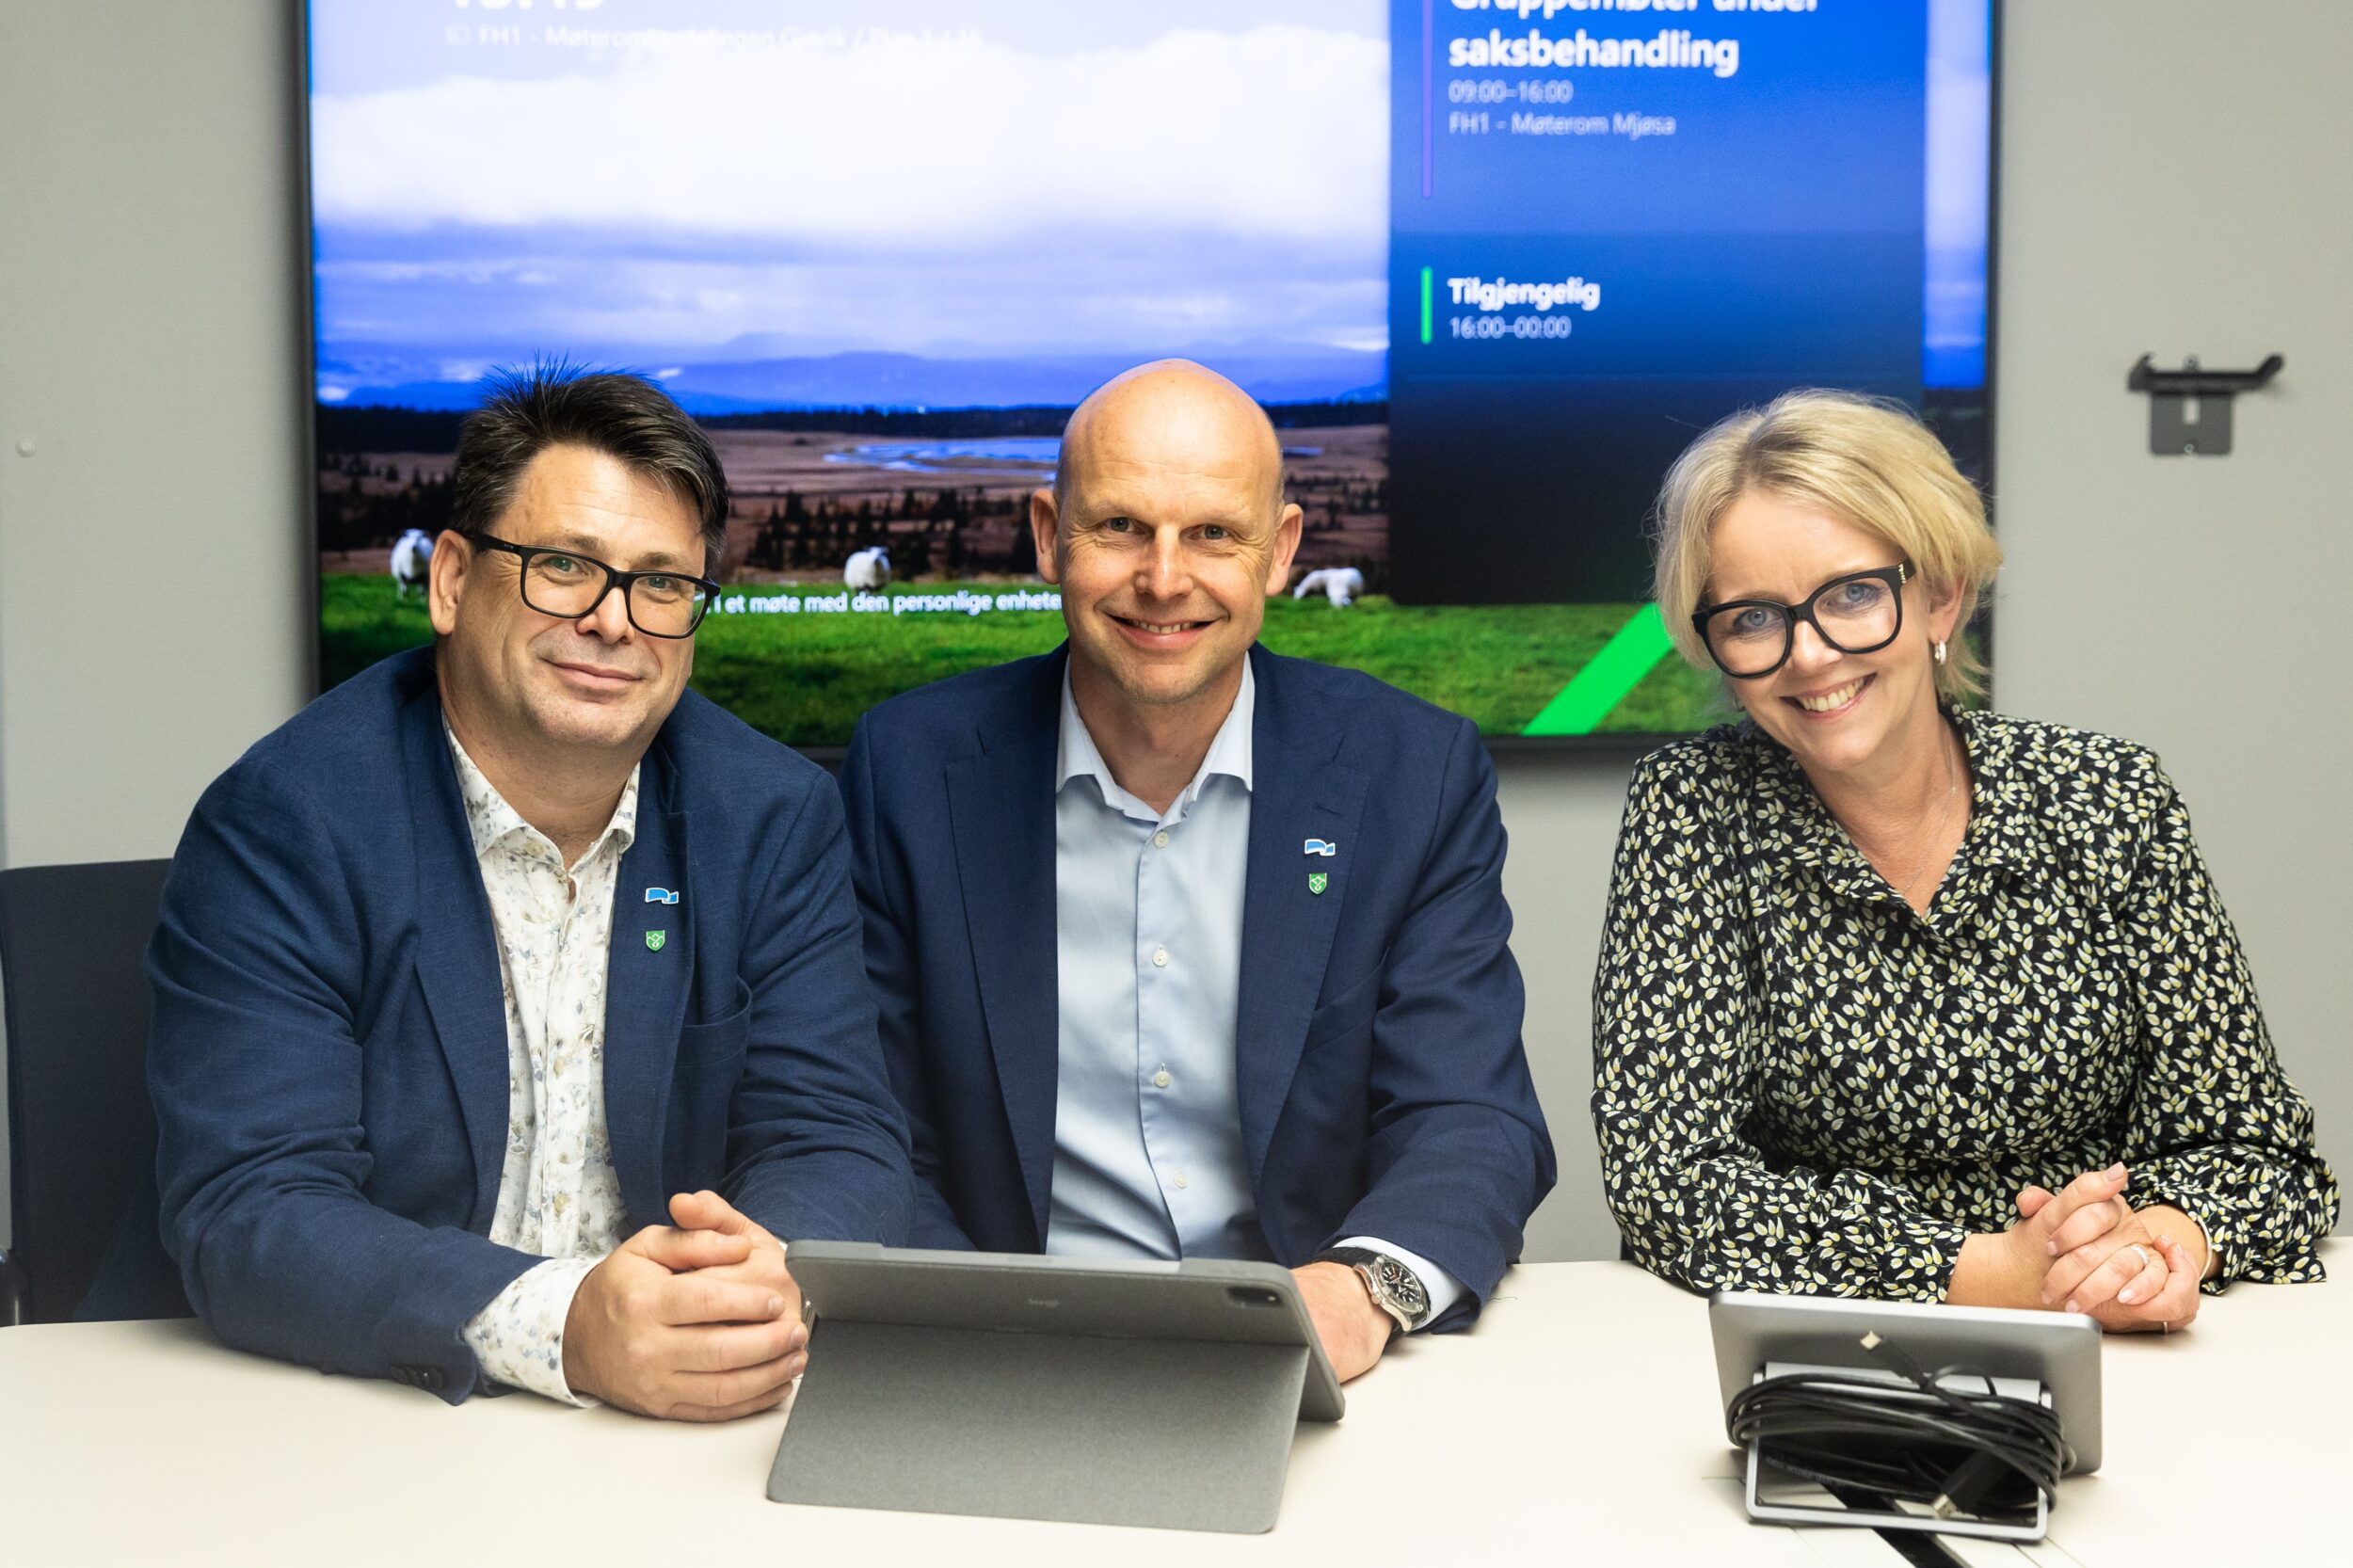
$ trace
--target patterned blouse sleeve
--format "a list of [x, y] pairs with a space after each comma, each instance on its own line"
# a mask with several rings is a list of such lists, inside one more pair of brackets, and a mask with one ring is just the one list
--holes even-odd
[[2153, 835], [2131, 887], [2126, 920], [2141, 1032], [2139, 1076], [2130, 1101], [2122, 1157], [2132, 1171], [2130, 1196], [2136, 1204], [2167, 1203], [2191, 1215], [2207, 1232], [2220, 1261], [2208, 1291], [2240, 1278], [2262, 1282], [2312, 1281], [2325, 1277], [2315, 1246], [2333, 1227], [2340, 1199], [2336, 1179], [2315, 1148], [2312, 1108], [2284, 1075], [2270, 1041], [2245, 955], [2196, 846], [2185, 806], [2153, 760]]
[[1748, 1131], [1769, 1034], [1760, 1016], [1755, 937], [1734, 856], [1702, 805], [1707, 785], [1677, 747], [1637, 767], [1619, 840], [1594, 995], [1594, 1115], [1606, 1196], [1634, 1258], [1649, 1270], [1695, 1290], [1726, 1288], [1924, 1300], [1942, 1299], [1966, 1232], [1925, 1212], [1904, 1190], [1865, 1174], [1770, 1168]]

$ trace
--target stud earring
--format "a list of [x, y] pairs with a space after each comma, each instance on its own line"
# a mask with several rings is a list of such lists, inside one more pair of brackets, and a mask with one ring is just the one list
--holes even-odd
[[1946, 643], [1941, 639], [1932, 644], [1932, 659], [1937, 665], [1942, 666], [1946, 663], [1947, 655], [1947, 649]]

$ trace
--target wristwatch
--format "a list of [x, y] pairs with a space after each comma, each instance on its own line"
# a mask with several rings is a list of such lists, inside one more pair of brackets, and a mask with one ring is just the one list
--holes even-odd
[[1431, 1317], [1429, 1294], [1417, 1275], [1404, 1263], [1385, 1254], [1361, 1247], [1337, 1247], [1320, 1252], [1312, 1261], [1335, 1261], [1353, 1268], [1364, 1283], [1373, 1303], [1393, 1320], [1399, 1333], [1410, 1333], [1423, 1326]]

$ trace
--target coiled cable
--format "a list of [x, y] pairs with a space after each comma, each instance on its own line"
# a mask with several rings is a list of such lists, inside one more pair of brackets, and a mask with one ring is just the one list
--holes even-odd
[[2009, 1523], [2033, 1518], [2039, 1501], [2049, 1502], [2074, 1457], [2054, 1411], [2039, 1401], [2001, 1394], [1989, 1375], [1961, 1366], [1924, 1371], [1901, 1349], [1874, 1335], [1863, 1342], [1901, 1382], [1860, 1372], [1814, 1369], [1768, 1376], [1737, 1392], [1726, 1407], [1726, 1435], [1743, 1448], [1754, 1442], [1763, 1460], [1786, 1474], [1828, 1487], [1858, 1487], [1929, 1507], [1941, 1519], [1961, 1514]]

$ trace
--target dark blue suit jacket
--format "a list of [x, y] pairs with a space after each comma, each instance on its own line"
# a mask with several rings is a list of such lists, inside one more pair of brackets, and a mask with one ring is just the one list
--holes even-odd
[[[1520, 1042], [1524, 1001], [1500, 882], [1505, 848], [1491, 761], [1470, 724], [1362, 675], [1254, 649], [1254, 781], [1237, 1027], [1240, 1115], [1260, 1226], [1275, 1257], [1294, 1267], [1343, 1236], [1374, 1235], [1443, 1265], [1473, 1295], [1449, 1319], [1467, 1322], [1520, 1250], [1523, 1223], [1555, 1181], [1554, 1157]], [[920, 1245], [1043, 1251], [1055, 1145], [1058, 1040], [1054, 778], [1064, 650], [939, 682], [876, 707], [860, 723], [841, 776], [886, 1055], [914, 1138]], [[1337, 842], [1335, 857], [1305, 857], [1306, 838]], [[1311, 894], [1308, 872], [1328, 872], [1327, 891]]]
[[[203, 794], [178, 850], [148, 963], [155, 993], [148, 1066], [160, 1130], [158, 1169], [164, 1238], [194, 1306], [224, 1342], [336, 1371], [395, 1377], [460, 1400], [480, 1380], [460, 1326], [536, 1258], [489, 1240], [508, 1128], [509, 1060], [496, 938], [447, 744], [429, 649], [391, 658], [322, 697], [250, 750]], [[669, 1193], [711, 1186], [778, 1237], [904, 1241], [914, 1205], [904, 1128], [879, 1056], [837, 794], [821, 770], [688, 692], [642, 761], [635, 840], [621, 860], [610, 950], [604, 1082], [612, 1150], [632, 1226], [664, 1223]], [[648, 887], [680, 891], [678, 904], [643, 903]]]

